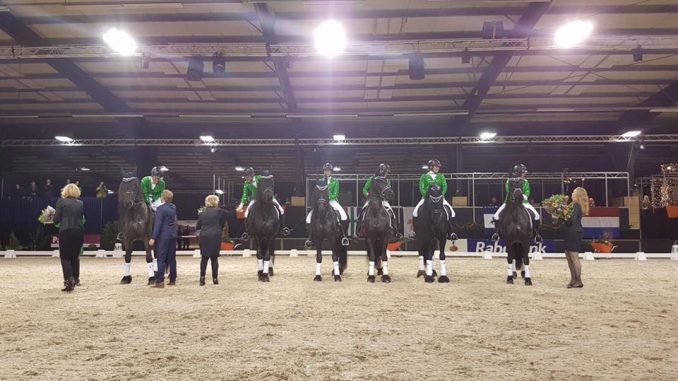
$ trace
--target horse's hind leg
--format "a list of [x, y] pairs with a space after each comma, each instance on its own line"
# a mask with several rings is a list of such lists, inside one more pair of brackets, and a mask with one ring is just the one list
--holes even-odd
[[262, 249], [262, 243], [259, 241], [257, 241], [257, 245], [258, 245], [256, 254], [258, 270], [257, 274], [258, 276], [258, 280], [261, 281], [262, 279], [263, 272], [264, 266], [264, 257]]
[[269, 264], [268, 271], [270, 276], [274, 276], [274, 272], [273, 268], [275, 260], [275, 238], [272, 238], [270, 242], [268, 247], [269, 257]]
[[263, 265], [262, 263], [263, 268], [261, 278], [261, 282], [269, 282], [270, 280], [269, 276], [270, 276], [269, 270], [271, 257], [271, 253], [273, 250], [272, 246], [275, 243], [271, 242], [275, 239], [270, 239], [262, 240], [263, 245], [261, 249], [262, 253]]
[[333, 248], [332, 253], [333, 267], [333, 271], [332, 271], [335, 283], [342, 281], [341, 276], [342, 272], [340, 260], [344, 252], [344, 247], [341, 242], [341, 239], [336, 239]]
[[322, 240], [319, 242], [317, 242], [316, 247], [316, 269], [315, 276], [313, 280], [316, 281], [322, 281], [321, 271], [322, 263]]
[[131, 269], [132, 248], [132, 244], [128, 240], [124, 240], [123, 243], [125, 249], [124, 264], [124, 273], [122, 278], [120, 282], [122, 284], [129, 284], [132, 282]]

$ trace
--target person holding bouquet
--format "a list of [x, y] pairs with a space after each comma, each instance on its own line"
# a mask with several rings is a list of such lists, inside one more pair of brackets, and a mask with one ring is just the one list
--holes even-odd
[[565, 230], [565, 245], [566, 257], [571, 275], [571, 279], [566, 288], [580, 288], [584, 286], [581, 280], [581, 263], [579, 259], [579, 251], [582, 243], [583, 229], [581, 221], [583, 216], [588, 215], [589, 211], [589, 198], [586, 190], [582, 187], [578, 187], [573, 190], [572, 195], [571, 212], [567, 219], [564, 220]]
[[79, 198], [81, 194], [80, 189], [74, 184], [68, 184], [61, 190], [61, 198], [57, 201], [55, 211], [52, 219], [53, 223], [59, 227], [59, 250], [65, 287], [61, 290], [65, 292], [70, 292], [74, 290], [75, 286], [79, 286], [80, 268], [79, 255], [83, 245], [84, 235], [84, 218], [83, 203]]

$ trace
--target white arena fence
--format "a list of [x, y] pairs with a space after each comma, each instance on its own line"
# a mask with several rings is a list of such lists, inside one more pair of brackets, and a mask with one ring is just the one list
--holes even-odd
[[[678, 260], [678, 245], [673, 245], [671, 253], [646, 253], [642, 252], [630, 253], [596, 253], [588, 252], [580, 253], [580, 257], [585, 260], [606, 259], [631, 259], [641, 261], [652, 259], [663, 259]], [[506, 253], [486, 251], [482, 252], [455, 252], [446, 252], [446, 257], [451, 259], [458, 258], [476, 258], [488, 260], [507, 257]], [[59, 257], [59, 251], [20, 251], [9, 250], [0, 251], [0, 255], [7, 259], [22, 257]], [[121, 250], [106, 251], [102, 250], [95, 251], [84, 251], [81, 256], [101, 258], [122, 258], [125, 253]], [[316, 256], [316, 250], [276, 250], [275, 255], [295, 257], [302, 256]], [[223, 256], [234, 256], [251, 257], [257, 255], [255, 250], [247, 249], [243, 250], [223, 250], [219, 252]], [[529, 254], [531, 259], [538, 260], [557, 258], [565, 258], [565, 253], [546, 253], [534, 252]], [[417, 257], [419, 252], [413, 251], [388, 251], [389, 257]], [[178, 250], [176, 256], [185, 256], [200, 257], [200, 250]], [[348, 250], [348, 256], [366, 256], [366, 252], [362, 250]], [[145, 251], [133, 251], [132, 256], [146, 256]], [[330, 250], [323, 250], [322, 255], [327, 256], [332, 255]], [[440, 253], [436, 250], [435, 257]]]

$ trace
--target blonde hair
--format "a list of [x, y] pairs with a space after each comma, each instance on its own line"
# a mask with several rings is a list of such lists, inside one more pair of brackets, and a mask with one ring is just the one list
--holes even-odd
[[578, 187], [574, 189], [572, 196], [572, 203], [577, 203], [581, 206], [584, 217], [589, 214], [589, 197], [586, 190], [582, 187]]
[[61, 197], [64, 198], [79, 198], [81, 195], [81, 191], [79, 187], [73, 183], [68, 183], [61, 191]]
[[208, 195], [205, 199], [205, 207], [217, 208], [219, 201], [219, 197], [215, 195]]
[[165, 203], [170, 202], [172, 202], [173, 198], [173, 192], [172, 192], [169, 190], [164, 190], [162, 193], [162, 198]]

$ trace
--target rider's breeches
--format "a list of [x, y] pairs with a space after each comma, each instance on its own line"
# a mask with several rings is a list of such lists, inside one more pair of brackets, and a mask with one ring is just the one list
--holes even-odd
[[[346, 221], [348, 217], [345, 211], [341, 206], [336, 200], [331, 200], [330, 202], [329, 200], [329, 205], [339, 214], [341, 221]], [[313, 210], [314, 209], [311, 209], [306, 218], [306, 224], [310, 224], [312, 216]]]
[[[276, 206], [280, 213], [280, 215], [283, 215], [284, 214], [284, 210], [277, 200], [278, 199], [273, 198], [273, 202], [275, 206]], [[248, 205], [245, 211], [244, 216], [247, 217], [248, 215], [248, 213], [251, 207], [255, 202], [253, 199]]]
[[[533, 219], [536, 221], [540, 220], [540, 216], [536, 209], [529, 203], [523, 203], [524, 207], [529, 210], [531, 214]], [[506, 204], [504, 202], [499, 208], [496, 212], [493, 217], [495, 220], [499, 220], [499, 215], [501, 211], [505, 208]]]
[[[418, 216], [418, 211], [425, 201], [425, 198], [422, 198], [419, 202], [415, 207], [413, 213], [413, 217], [417, 218]], [[450, 218], [454, 218], [456, 214], [455, 214], [454, 210], [447, 200], [443, 198], [443, 202], [444, 206], [447, 206], [451, 212]]]
[[[383, 200], [382, 203], [383, 207], [395, 218], [395, 214], [389, 202], [385, 200]], [[369, 202], [368, 201], [363, 205], [362, 210], [366, 210], [367, 207]]]

